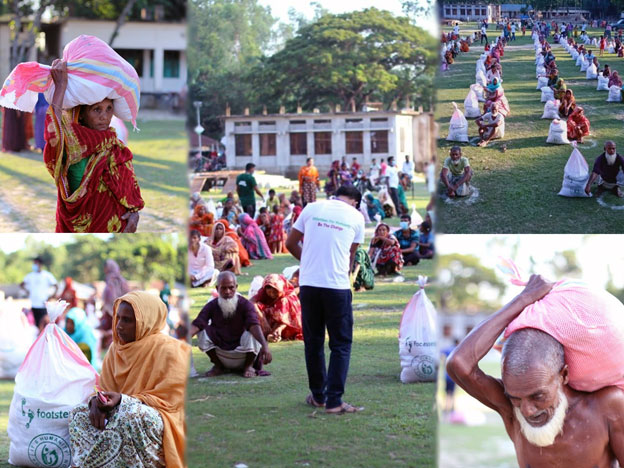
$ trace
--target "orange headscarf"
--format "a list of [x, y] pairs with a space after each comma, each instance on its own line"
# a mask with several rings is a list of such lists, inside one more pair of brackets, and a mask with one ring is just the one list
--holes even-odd
[[[142, 291], [132, 291], [117, 299], [114, 304], [113, 327], [113, 342], [104, 359], [100, 381], [101, 388], [105, 391], [118, 392], [138, 399], [145, 404], [157, 410], [161, 415], [164, 423], [163, 444], [166, 466], [173, 468], [184, 467], [185, 428], [184, 417], [186, 381], [188, 376], [190, 348], [187, 344], [161, 333], [166, 323], [167, 309], [159, 297]], [[122, 301], [131, 305], [135, 313], [136, 323], [136, 341], [122, 345], [116, 331], [118, 306]]]
[[225, 229], [225, 235], [232, 238], [237, 243], [239, 250], [239, 256], [241, 263], [242, 267], [250, 266], [251, 264], [248, 252], [243, 245], [236, 231], [229, 226], [229, 222], [225, 219], [220, 219], [219, 222], [224, 225]]

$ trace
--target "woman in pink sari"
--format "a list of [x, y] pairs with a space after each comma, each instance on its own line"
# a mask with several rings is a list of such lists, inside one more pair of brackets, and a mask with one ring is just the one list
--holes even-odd
[[243, 213], [239, 217], [240, 226], [239, 233], [243, 245], [248, 252], [251, 259], [272, 259], [273, 257], [270, 250], [263, 232], [257, 224], [247, 213]]
[[261, 315], [262, 328], [268, 341], [273, 342], [278, 342], [282, 340], [303, 340], [301, 313], [301, 306], [298, 295], [298, 290], [281, 274], [270, 274], [265, 277], [262, 287], [251, 300], [257, 307]]
[[484, 113], [490, 112], [493, 104], [497, 102], [499, 111], [505, 118], [510, 112], [509, 105], [507, 99], [504, 94], [504, 91], [500, 83], [497, 78], [494, 78], [491, 83], [486, 86], [486, 101], [484, 105]]

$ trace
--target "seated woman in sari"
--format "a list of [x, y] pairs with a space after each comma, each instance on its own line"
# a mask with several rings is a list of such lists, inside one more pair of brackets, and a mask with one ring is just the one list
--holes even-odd
[[223, 209], [221, 213], [220, 219], [228, 220], [226, 221], [231, 224], [235, 222], [240, 213], [234, 202], [234, 198], [227, 198], [224, 204]]
[[613, 86], [617, 86], [622, 87], [622, 81], [617, 71], [613, 71], [609, 79], [608, 86], [609, 87]]
[[97, 360], [97, 340], [93, 328], [88, 322], [86, 314], [83, 309], [76, 307], [72, 307], [67, 313], [65, 317], [65, 331], [83, 352], [91, 364], [96, 368]]
[[555, 79], [552, 85], [548, 85], [553, 91], [553, 95], [555, 99], [560, 100], [563, 98], [567, 89], [567, 84], [566, 86], [565, 81], [556, 74]]
[[201, 242], [201, 237], [199, 231], [193, 230], [190, 233], [188, 253], [188, 272], [192, 288], [205, 286], [204, 285], [214, 283], [219, 272], [215, 268], [214, 260], [211, 248], [206, 244]]
[[369, 250], [369, 256], [373, 263], [377, 268], [378, 274], [385, 276], [389, 274], [398, 274], [403, 265], [403, 259], [399, 242], [395, 237], [390, 234], [390, 226], [384, 223], [380, 223], [376, 228], [374, 237], [371, 240]]
[[229, 270], [237, 275], [241, 275], [241, 269], [240, 260], [238, 252], [238, 245], [232, 238], [225, 235], [225, 227], [222, 221], [217, 221], [214, 225], [212, 235], [208, 241], [212, 251], [214, 261], [214, 265], [217, 270], [222, 271]]
[[453, 64], [454, 60], [452, 51], [451, 50], [447, 50], [444, 55], [447, 65], [449, 65]]
[[588, 136], [590, 132], [590, 122], [584, 114], [582, 106], [577, 106], [567, 119], [567, 136], [569, 140], [576, 140], [580, 143], [583, 143], [583, 137]]
[[610, 68], [608, 64], [605, 64], [604, 68], [602, 71], [602, 76], [607, 78], [609, 77], [611, 72]]
[[138, 212], [144, 205], [132, 163], [132, 152], [118, 139], [114, 130], [110, 128], [113, 112], [113, 101], [109, 99], [90, 105], [78, 106], [67, 111], [61, 110], [68, 80], [66, 62], [56, 59], [52, 64], [51, 73], [55, 86], [54, 96], [46, 118], [45, 135], [44, 161], [57, 186], [58, 193], [56, 217], [56, 232], [136, 232], [139, 216]]
[[282, 340], [303, 340], [301, 316], [301, 306], [298, 295], [298, 291], [282, 274], [269, 274], [264, 279], [262, 287], [251, 300], [259, 310], [263, 331], [268, 342], [278, 342]]
[[212, 233], [213, 226], [214, 220], [214, 215], [207, 211], [206, 207], [202, 204], [197, 204], [194, 209], [193, 214], [189, 221], [189, 228], [199, 231], [201, 235], [205, 237], [209, 237]]
[[186, 343], [161, 333], [166, 324], [167, 308], [159, 297], [142, 291], [133, 291], [116, 300], [114, 310], [113, 342], [104, 359], [99, 384], [102, 391], [92, 397], [87, 405], [83, 404], [73, 409], [70, 414], [69, 429], [73, 465], [83, 468], [108, 467], [182, 467], [185, 441], [184, 416], [185, 396], [190, 350]]
[[235, 241], [237, 245], [238, 249], [238, 253], [240, 261], [241, 267], [247, 267], [253, 265], [250, 261], [249, 254], [243, 245], [240, 238], [235, 230], [231, 228], [226, 220], [220, 219], [219, 222], [223, 224], [225, 229], [225, 235], [229, 237]]
[[372, 290], [374, 287], [374, 272], [369, 255], [363, 247], [359, 245], [355, 253], [352, 274], [354, 278], [353, 286], [355, 293], [364, 290]]
[[265, 238], [264, 234], [257, 224], [247, 213], [244, 213], [239, 216], [240, 227], [239, 228], [239, 234], [243, 245], [249, 254], [251, 259], [272, 259], [273, 257]]
[[576, 107], [576, 103], [575, 98], [571, 89], [567, 89], [564, 94], [559, 107], [559, 113], [561, 117], [565, 118], [569, 117]]
[[375, 218], [375, 214], [380, 216], [380, 220], [385, 218], [385, 213], [382, 205], [380, 201], [374, 198], [374, 196], [369, 192], [365, 197], [365, 201], [369, 217], [372, 222]]
[[491, 111], [493, 104], [498, 104], [498, 110], [505, 118], [509, 113], [509, 107], [508, 102], [504, 94], [504, 91], [499, 81], [495, 77], [492, 82], [486, 86], [486, 101], [484, 105], [484, 114]]

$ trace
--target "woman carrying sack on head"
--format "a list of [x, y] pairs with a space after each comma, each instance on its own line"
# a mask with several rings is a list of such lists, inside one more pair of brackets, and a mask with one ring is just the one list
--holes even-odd
[[81, 405], [72, 410], [70, 417], [70, 434], [72, 454], [72, 465], [84, 468], [107, 467], [155, 467], [179, 468], [184, 466], [184, 447], [185, 439], [184, 416], [185, 395], [190, 349], [187, 344], [161, 333], [166, 323], [167, 309], [159, 297], [140, 291], [133, 291], [115, 301], [113, 343], [104, 359], [100, 381], [101, 391], [89, 400], [88, 405]]
[[55, 87], [53, 98], [46, 119], [44, 161], [57, 186], [58, 193], [56, 219], [56, 232], [136, 232], [139, 216], [138, 212], [144, 205], [132, 163], [132, 153], [117, 137], [115, 131], [110, 128], [114, 107], [113, 101], [107, 98], [93, 105], [82, 105], [63, 111], [63, 102], [68, 83], [67, 62], [57, 59], [52, 63], [51, 74]]

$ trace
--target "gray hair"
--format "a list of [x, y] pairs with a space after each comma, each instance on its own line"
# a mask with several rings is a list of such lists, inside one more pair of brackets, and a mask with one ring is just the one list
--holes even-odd
[[563, 345], [550, 335], [540, 330], [532, 328], [525, 328], [516, 331], [510, 335], [504, 344], [502, 352], [502, 362], [503, 372], [511, 375], [518, 376], [524, 375], [539, 366], [543, 367], [550, 370], [554, 373], [559, 373], [565, 364]]
[[217, 286], [219, 286], [224, 279], [229, 278], [231, 278], [237, 285], [237, 281], [236, 276], [233, 272], [229, 271], [226, 270], [219, 273], [217, 277]]

